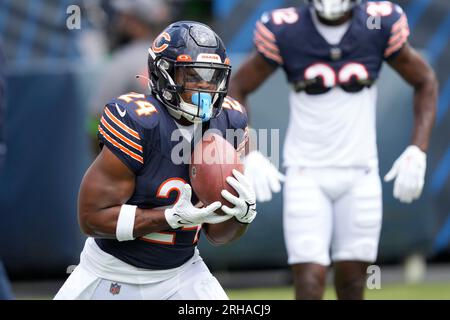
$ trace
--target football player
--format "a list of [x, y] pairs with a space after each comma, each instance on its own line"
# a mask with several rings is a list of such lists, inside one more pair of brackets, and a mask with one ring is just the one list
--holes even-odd
[[[406, 15], [399, 6], [388, 1], [368, 2], [353, 0], [311, 0], [307, 6], [279, 9], [263, 14], [254, 31], [255, 52], [251, 54], [234, 76], [230, 85], [230, 93], [246, 106], [247, 96], [260, 86], [279, 67], [283, 68], [290, 86], [290, 117], [284, 149], [284, 164], [287, 168], [284, 192], [283, 227], [289, 262], [292, 267], [297, 299], [319, 299], [323, 297], [327, 267], [334, 262], [336, 292], [339, 299], [363, 299], [367, 265], [376, 260], [382, 219], [382, 196], [378, 168], [375, 123], [375, 111], [377, 91], [376, 81], [384, 60], [414, 88], [414, 130], [411, 143], [395, 162], [392, 168], [385, 177], [386, 182], [394, 180], [394, 197], [407, 204], [420, 197], [424, 181], [426, 162], [426, 153], [435, 116], [437, 89], [437, 82], [434, 72], [424, 60], [408, 43], [409, 30]], [[252, 151], [246, 159], [246, 176], [252, 181], [258, 200], [270, 200], [272, 191], [280, 191], [280, 175], [277, 169], [257, 151]]]
[[[98, 136], [103, 149], [84, 175], [79, 194], [78, 214], [81, 228], [89, 237], [81, 254], [80, 262], [54, 299], [227, 299], [225, 292], [202, 260], [196, 247], [202, 230], [213, 244], [224, 244], [239, 238], [256, 216], [254, 191], [244, 176], [236, 171], [226, 181], [237, 191], [238, 197], [226, 191], [222, 192], [223, 197], [233, 204], [231, 208], [216, 202], [202, 208], [196, 205], [198, 201], [189, 184], [189, 164], [175, 164], [171, 151], [179, 142], [170, 138], [175, 130], [182, 129], [185, 141], [194, 144], [194, 124], [203, 131], [214, 128], [225, 135], [225, 129], [245, 129], [247, 125], [246, 113], [237, 102], [226, 96], [231, 68], [223, 42], [208, 26], [196, 22], [182, 21], [171, 24], [156, 39], [148, 52], [148, 64], [150, 95], [135, 93], [125, 94], [106, 104], [100, 123]], [[235, 143], [235, 148], [242, 147], [243, 140]], [[215, 214], [220, 207], [226, 215]]]

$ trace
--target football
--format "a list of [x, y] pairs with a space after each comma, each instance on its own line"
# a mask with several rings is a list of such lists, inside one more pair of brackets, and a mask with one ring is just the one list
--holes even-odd
[[[208, 205], [216, 201], [220, 201], [224, 205], [231, 207], [234, 206], [221, 196], [221, 192], [224, 188], [234, 195], [238, 196], [237, 192], [226, 182], [226, 178], [233, 175], [231, 170], [235, 169], [243, 173], [244, 167], [239, 158], [238, 154], [232, 145], [221, 136], [216, 134], [209, 134], [202, 139], [194, 148], [189, 169], [191, 184], [193, 190], [199, 199], [204, 205]], [[219, 214], [225, 214], [220, 209], [216, 211]]]

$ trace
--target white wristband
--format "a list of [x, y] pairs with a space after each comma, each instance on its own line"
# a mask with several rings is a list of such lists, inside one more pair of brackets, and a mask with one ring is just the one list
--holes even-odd
[[117, 223], [116, 230], [116, 237], [118, 241], [127, 241], [134, 240], [133, 234], [134, 228], [135, 217], [137, 206], [123, 204], [121, 207]]

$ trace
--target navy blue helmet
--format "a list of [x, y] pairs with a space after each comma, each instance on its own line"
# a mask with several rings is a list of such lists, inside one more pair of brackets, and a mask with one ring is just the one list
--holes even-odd
[[220, 113], [223, 100], [227, 94], [231, 68], [224, 44], [217, 34], [208, 26], [197, 22], [189, 21], [179, 21], [170, 25], [157, 37], [149, 50], [148, 63], [149, 81], [152, 92], [169, 110], [174, 117], [183, 117], [193, 122], [204, 122], [215, 117]]

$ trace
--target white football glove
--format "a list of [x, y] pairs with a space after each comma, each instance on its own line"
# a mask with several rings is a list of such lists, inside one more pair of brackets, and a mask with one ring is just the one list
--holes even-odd
[[278, 171], [278, 169], [263, 155], [258, 151], [255, 150], [250, 152], [245, 158], [244, 162], [245, 168], [245, 175], [249, 180], [255, 191], [256, 197], [257, 200], [263, 202], [272, 200], [272, 192], [276, 193], [280, 192], [281, 188], [280, 181], [284, 181], [284, 175]]
[[228, 216], [234, 216], [240, 223], [248, 224], [252, 222], [256, 216], [256, 199], [255, 194], [249, 181], [243, 174], [236, 170], [233, 170], [234, 177], [230, 176], [226, 178], [227, 183], [228, 183], [235, 189], [239, 196], [239, 197], [234, 196], [227, 190], [222, 190], [221, 195], [232, 204], [235, 206], [231, 208], [223, 204], [222, 209]]
[[414, 200], [419, 198], [423, 189], [426, 166], [426, 154], [414, 145], [410, 145], [406, 149], [394, 163], [391, 169], [383, 179], [387, 182], [391, 181], [395, 178], [393, 194], [395, 198], [399, 199], [401, 202], [410, 203]]
[[197, 208], [191, 203], [192, 189], [189, 184], [184, 184], [180, 191], [179, 200], [175, 203], [173, 207], [165, 210], [165, 217], [169, 225], [174, 229], [187, 226], [198, 225], [204, 223], [214, 224], [223, 222], [231, 218], [231, 216], [219, 215], [214, 212], [222, 206], [221, 202], [217, 201], [203, 208]]

